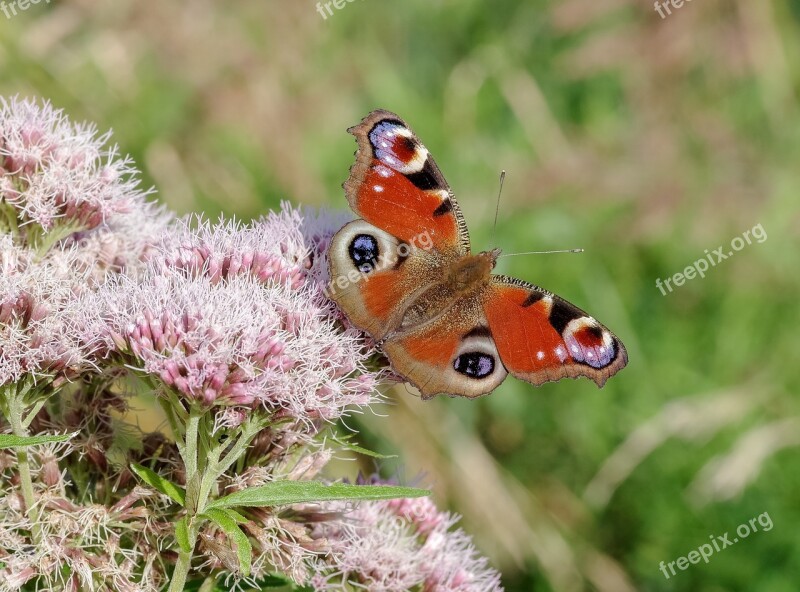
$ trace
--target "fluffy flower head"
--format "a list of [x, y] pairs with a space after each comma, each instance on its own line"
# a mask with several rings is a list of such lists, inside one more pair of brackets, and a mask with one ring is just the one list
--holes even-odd
[[186, 221], [164, 240], [141, 279], [124, 277], [105, 286], [87, 309], [102, 310], [103, 326], [89, 329], [103, 337], [101, 348], [133, 357], [132, 363], [184, 396], [207, 405], [242, 405], [280, 411], [294, 418], [305, 420], [338, 418], [349, 406], [367, 405], [374, 400], [379, 374], [367, 371], [365, 364], [371, 353], [360, 334], [352, 330], [341, 330], [335, 311], [314, 279], [313, 259], [321, 256], [304, 239], [301, 213], [287, 208], [247, 227], [233, 222], [214, 225], [202, 222], [194, 231]]
[[110, 134], [99, 135], [93, 125], [72, 123], [61, 110], [54, 109], [48, 102], [38, 103], [30, 99], [0, 99], [0, 202], [12, 208], [20, 226], [35, 224], [46, 234], [58, 226], [65, 226], [75, 230], [85, 230], [97, 227], [113, 214], [130, 212], [143, 201], [145, 193], [140, 190], [136, 171], [129, 158], [119, 158], [117, 146], [106, 147]]

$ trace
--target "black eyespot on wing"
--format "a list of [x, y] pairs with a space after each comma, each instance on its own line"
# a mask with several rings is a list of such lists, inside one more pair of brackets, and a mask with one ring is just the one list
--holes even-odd
[[387, 124], [405, 128], [405, 123], [398, 119], [394, 118], [385, 118], [376, 122], [370, 130], [370, 135], [379, 127]]
[[376, 122], [370, 130], [368, 134], [370, 145], [372, 149], [373, 156], [377, 158], [378, 155], [380, 138], [386, 128], [400, 128], [407, 129], [404, 123], [398, 119], [386, 118]]
[[562, 334], [568, 323], [577, 318], [585, 316], [585, 314], [577, 308], [563, 300], [555, 298], [549, 316], [549, 321], [552, 327], [560, 334]]
[[458, 356], [454, 362], [453, 366], [456, 371], [470, 378], [481, 379], [488, 377], [494, 372], [495, 366], [495, 361], [493, 356], [482, 352], [467, 352]]
[[397, 139], [402, 145], [405, 151], [412, 153], [416, 152], [418, 148], [418, 144], [413, 137], [401, 136]]
[[379, 252], [378, 241], [374, 236], [365, 234], [358, 234], [352, 240], [348, 248], [348, 252], [351, 260], [357, 269], [364, 273], [369, 273], [374, 269], [378, 262]]
[[452, 211], [453, 207], [451, 200], [447, 198], [433, 211], [433, 216], [436, 217], [444, 215]]
[[418, 188], [422, 190], [441, 189], [445, 189], [437, 177], [431, 158], [427, 158], [422, 169], [418, 172], [406, 175], [407, 179], [413, 183]]

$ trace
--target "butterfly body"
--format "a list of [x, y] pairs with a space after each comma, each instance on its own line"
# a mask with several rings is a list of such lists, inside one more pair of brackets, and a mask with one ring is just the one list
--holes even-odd
[[441, 394], [473, 397], [488, 393], [501, 383], [509, 372], [535, 385], [565, 377], [589, 376], [600, 386], [628, 362], [624, 346], [611, 332], [581, 310], [549, 292], [515, 278], [491, 274], [500, 253], [498, 249], [472, 254], [466, 224], [453, 194], [430, 155], [403, 120], [393, 113], [377, 110], [348, 131], [357, 137], [356, 161], [344, 186], [350, 206], [362, 217], [347, 224], [334, 236], [329, 250], [330, 294], [352, 323], [378, 340], [396, 372], [419, 389], [424, 399]]

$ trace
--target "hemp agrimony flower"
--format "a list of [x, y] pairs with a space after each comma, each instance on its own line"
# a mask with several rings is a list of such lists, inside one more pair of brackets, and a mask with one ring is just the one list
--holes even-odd
[[86, 300], [90, 318], [79, 320], [84, 327], [95, 321], [100, 350], [118, 353], [129, 364], [187, 399], [205, 406], [221, 405], [257, 408], [304, 421], [339, 418], [345, 410], [375, 402], [379, 375], [365, 369], [372, 353], [359, 333], [338, 327], [333, 309], [314, 282], [307, 281], [312, 258], [322, 256], [304, 244], [299, 213], [287, 209], [248, 226], [230, 222], [211, 225], [200, 220], [195, 231], [190, 229], [188, 221], [181, 221], [157, 249], [142, 279], [123, 276], [109, 282]]
[[41, 104], [30, 100], [0, 99], [0, 194], [9, 227], [24, 234], [29, 247], [35, 245], [48, 234], [97, 228], [113, 214], [129, 213], [139, 205], [146, 193], [138, 188], [140, 183], [131, 160], [119, 157], [117, 146], [106, 147], [110, 132], [99, 136], [94, 125], [71, 123], [62, 111], [54, 109], [47, 101]]
[[[288, 207], [251, 223], [190, 217], [181, 220], [144, 198], [134, 166], [89, 125], [76, 125], [47, 102], [0, 98], [0, 590], [117, 590], [125, 592], [256, 589], [279, 584], [290, 590], [347, 591], [481, 592], [501, 590], [499, 580], [449, 514], [440, 513], [422, 490], [370, 480], [348, 485], [328, 473], [328, 462], [338, 450], [359, 448], [336, 430], [336, 420], [382, 401], [378, 386], [394, 378], [369, 338], [345, 324], [338, 308], [325, 296], [328, 246], [343, 217]], [[133, 414], [146, 400], [157, 401], [167, 430], [142, 433]]]

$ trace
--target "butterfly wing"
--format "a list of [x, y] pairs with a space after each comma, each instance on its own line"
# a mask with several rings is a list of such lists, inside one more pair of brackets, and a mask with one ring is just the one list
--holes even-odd
[[441, 278], [440, 266], [442, 262], [436, 253], [428, 252], [412, 244], [403, 242], [396, 237], [376, 227], [364, 220], [355, 220], [346, 225], [334, 236], [328, 254], [330, 281], [328, 288], [328, 296], [335, 301], [353, 324], [379, 340], [398, 327], [406, 310], [421, 291]]
[[353, 210], [365, 220], [405, 242], [413, 242], [423, 235], [430, 241], [432, 248], [442, 252], [454, 251], [459, 254], [468, 254], [470, 249], [467, 227], [459, 206], [438, 167], [426, 148], [403, 120], [395, 114], [384, 110], [376, 110], [363, 119], [361, 123], [347, 130], [357, 138], [356, 161], [344, 186], [347, 198]]
[[502, 362], [512, 375], [535, 385], [568, 377], [586, 376], [602, 387], [607, 379], [627, 365], [627, 353], [621, 341], [609, 330], [583, 311], [565, 300], [533, 285], [511, 277], [496, 275], [481, 296], [483, 311], [494, 336]]
[[383, 348], [391, 361], [393, 370], [418, 389], [426, 400], [438, 394], [473, 398], [490, 392], [500, 384], [508, 374], [502, 362], [477, 294], [473, 294], [456, 301], [439, 316], [430, 322], [393, 336], [384, 343]]
[[433, 320], [391, 335], [383, 345], [396, 373], [418, 388], [426, 400], [438, 394], [474, 397], [489, 393], [503, 381], [508, 373], [536, 385], [566, 377], [587, 376], [601, 386], [627, 363], [627, 352], [617, 337], [585, 312], [559, 297], [526, 282], [505, 276], [492, 276], [491, 281], [478, 291], [455, 301]]
[[347, 130], [357, 138], [356, 161], [344, 186], [351, 208], [364, 219], [347, 224], [333, 237], [329, 252], [330, 294], [353, 324], [379, 340], [396, 329], [407, 308], [419, 292], [442, 280], [442, 269], [451, 261], [469, 252], [469, 238], [464, 219], [447, 183], [427, 150], [403, 120], [388, 111], [378, 110], [372, 112], [357, 125]]

